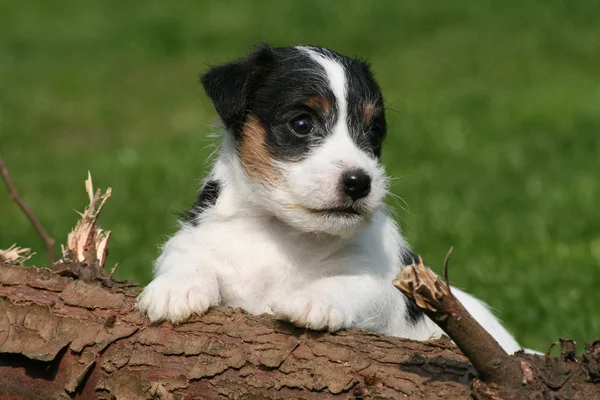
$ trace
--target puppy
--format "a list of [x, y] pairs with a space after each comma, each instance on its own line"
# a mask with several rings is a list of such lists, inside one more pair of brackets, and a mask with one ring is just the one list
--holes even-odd
[[[181, 322], [194, 313], [203, 314], [210, 306], [224, 305], [242, 308], [253, 314], [269, 313], [301, 327], [333, 331], [352, 327], [389, 335], [421, 340], [439, 337], [443, 332], [396, 289], [390, 281], [415, 257], [383, 204], [389, 183], [379, 157], [387, 130], [382, 93], [367, 63], [321, 47], [305, 46], [274, 48], [263, 46], [247, 57], [209, 70], [202, 78], [202, 83], [225, 127], [219, 157], [200, 190], [196, 203], [184, 216], [179, 230], [164, 246], [155, 266], [155, 278], [139, 296], [137, 307], [153, 321]], [[508, 353], [519, 350], [519, 345], [482, 302], [453, 287], [454, 294]]]

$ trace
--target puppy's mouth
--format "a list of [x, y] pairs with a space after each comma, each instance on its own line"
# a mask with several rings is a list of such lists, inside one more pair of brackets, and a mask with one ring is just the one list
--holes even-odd
[[322, 216], [327, 216], [348, 218], [361, 216], [362, 214], [361, 212], [352, 207], [336, 207], [332, 208], [320, 209], [306, 208], [308, 212]]

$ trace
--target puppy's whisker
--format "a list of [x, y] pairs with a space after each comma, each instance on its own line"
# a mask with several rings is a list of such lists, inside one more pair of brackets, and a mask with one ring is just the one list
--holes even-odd
[[391, 183], [396, 183], [398, 181], [403, 180], [407, 177], [403, 176], [388, 176], [387, 180], [388, 179]]
[[[410, 209], [408, 203], [400, 196], [394, 193], [390, 192], [387, 193], [389, 194], [391, 198], [395, 205], [407, 213], [407, 214], [411, 215]], [[401, 202], [402, 204], [399, 203]]]

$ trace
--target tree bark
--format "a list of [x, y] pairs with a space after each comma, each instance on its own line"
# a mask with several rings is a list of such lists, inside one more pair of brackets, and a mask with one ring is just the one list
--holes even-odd
[[[267, 316], [253, 316], [225, 307], [214, 308], [207, 314], [176, 326], [169, 323], [152, 325], [132, 308], [139, 289], [123, 283], [90, 283], [59, 275], [49, 270], [0, 265], [0, 399], [67, 399], [71, 398], [130, 399], [332, 399], [336, 398], [421, 399], [471, 399], [471, 384], [476, 383], [480, 399], [486, 391], [469, 362], [449, 340], [418, 342], [353, 330], [348, 330], [333, 334], [302, 330]], [[566, 367], [564, 379], [553, 383], [559, 388], [570, 382], [572, 398], [598, 398], [598, 385], [590, 381], [595, 375], [574, 375]], [[599, 360], [591, 357], [589, 367]]]
[[274, 398], [294, 398], [317, 399], [379, 396], [383, 398], [469, 398], [469, 381], [475, 371], [449, 340], [422, 343], [352, 330], [331, 334], [298, 329], [267, 316], [253, 316], [225, 307], [212, 309], [208, 314], [177, 326], [167, 323], [148, 325], [146, 319], [133, 310], [137, 289], [119, 285], [107, 288], [98, 283], [90, 284], [41, 269], [0, 266], [0, 393], [11, 398], [38, 399], [72, 398], [133, 399], [157, 398], [161, 399]]

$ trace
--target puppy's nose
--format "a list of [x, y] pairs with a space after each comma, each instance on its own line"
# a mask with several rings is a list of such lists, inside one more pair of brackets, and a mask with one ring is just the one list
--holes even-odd
[[371, 179], [369, 175], [364, 170], [360, 169], [346, 171], [343, 175], [342, 180], [344, 191], [350, 198], [354, 201], [367, 196], [370, 192], [371, 186]]

